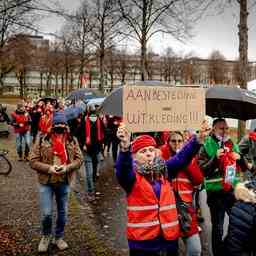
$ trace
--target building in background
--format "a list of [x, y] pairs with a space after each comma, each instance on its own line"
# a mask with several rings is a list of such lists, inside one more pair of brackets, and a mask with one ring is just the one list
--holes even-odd
[[[23, 77], [23, 85], [24, 95], [35, 97], [42, 96], [48, 94], [59, 96], [64, 96], [71, 90], [82, 87], [98, 88], [99, 80], [99, 74], [98, 61], [96, 57], [90, 59], [90, 62], [86, 62], [83, 76], [79, 72], [79, 59], [77, 55], [71, 52], [66, 52], [56, 45], [51, 45], [50, 41], [41, 36], [36, 36], [20, 34], [11, 38], [9, 44], [11, 47], [11, 42], [16, 42], [12, 48], [21, 48], [20, 51], [13, 51], [11, 56], [14, 60], [14, 69], [4, 78], [4, 94], [20, 95], [21, 85], [22, 85], [17, 72], [23, 64]], [[188, 84], [198, 84], [203, 87], [207, 87], [215, 84], [238, 85], [238, 80], [237, 61], [226, 60], [222, 59], [217, 60], [203, 59], [194, 57], [188, 58], [160, 56], [149, 52], [147, 62], [147, 70], [148, 80], [155, 80], [168, 82], [171, 85]], [[104, 70], [105, 70], [105, 76], [104, 93], [107, 94], [116, 87], [127, 83], [132, 84], [141, 79], [140, 72], [140, 55], [131, 55], [116, 51], [106, 55]], [[249, 66], [249, 81], [256, 78], [256, 64], [250, 61]], [[27, 54], [28, 61], [24, 63], [19, 63], [19, 54], [24, 54], [24, 50]], [[24, 47], [21, 42], [26, 42]]]

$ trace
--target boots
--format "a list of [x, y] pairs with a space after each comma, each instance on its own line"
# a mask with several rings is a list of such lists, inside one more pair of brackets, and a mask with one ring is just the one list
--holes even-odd
[[23, 161], [22, 152], [18, 152], [18, 161]]

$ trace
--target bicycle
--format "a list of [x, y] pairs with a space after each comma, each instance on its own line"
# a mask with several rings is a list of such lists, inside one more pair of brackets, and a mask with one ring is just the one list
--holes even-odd
[[12, 165], [10, 161], [9, 160], [6, 155], [8, 154], [8, 151], [6, 150], [0, 150], [0, 175], [3, 175], [8, 176], [12, 170]]

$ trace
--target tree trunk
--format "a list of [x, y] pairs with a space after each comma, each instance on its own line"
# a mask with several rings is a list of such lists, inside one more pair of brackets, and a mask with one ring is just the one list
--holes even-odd
[[104, 68], [105, 50], [105, 22], [104, 18], [101, 22], [101, 29], [100, 33], [101, 33], [100, 47], [99, 66], [100, 64], [99, 70], [100, 68], [100, 77], [99, 90], [102, 91], [103, 91], [104, 87], [105, 84], [103, 83], [105, 82], [104, 75]]
[[51, 78], [50, 74], [47, 74], [46, 89], [46, 93], [45, 91], [46, 96], [50, 96], [51, 92], [50, 94], [50, 82]]
[[83, 79], [82, 79], [84, 75], [84, 62], [85, 64], [84, 56], [82, 56], [80, 61], [79, 74], [79, 88], [82, 88], [82, 85]]
[[[247, 4], [247, 0], [240, 0], [240, 18], [239, 31], [238, 36], [239, 34], [239, 68], [241, 80], [240, 83], [240, 87], [245, 89], [247, 88], [248, 70], [248, 28], [247, 24], [248, 18]], [[244, 121], [239, 121], [238, 130], [238, 140], [239, 140], [244, 136], [246, 127]]]
[[40, 72], [40, 89], [39, 93], [40, 97], [42, 97], [43, 85], [43, 74], [44, 73]]
[[62, 73], [61, 78], [61, 95], [63, 98], [64, 94], [64, 76]]
[[73, 87], [74, 81], [73, 73], [71, 70], [70, 79], [70, 91], [69, 89], [70, 92], [73, 91]]
[[93, 75], [92, 71], [89, 71], [89, 88], [92, 88], [92, 83]]
[[19, 80], [20, 90], [20, 97], [23, 98], [24, 96], [24, 86], [22, 76], [20, 73], [18, 80]]
[[2, 78], [0, 76], [0, 96], [4, 95], [3, 94], [4, 88], [4, 83]]
[[100, 49], [100, 53], [99, 64], [100, 74], [99, 89], [101, 91], [103, 91], [104, 85], [104, 66], [103, 68], [104, 62], [104, 49]]
[[55, 77], [55, 96], [58, 96], [58, 88], [59, 90], [58, 85], [58, 74], [56, 74]]
[[68, 90], [68, 71], [69, 73], [68, 67], [66, 67], [65, 74], [65, 85], [66, 89], [65, 87], [66, 96], [67, 95], [69, 91]]
[[146, 68], [147, 62], [147, 37], [146, 39], [147, 33], [147, 1], [143, 1], [143, 6], [142, 23], [142, 27], [141, 44], [141, 79], [142, 81], [147, 80], [147, 72]]
[[110, 74], [111, 80], [111, 92], [114, 88], [114, 73], [112, 70]]
[[141, 80], [143, 81], [147, 79], [147, 73], [146, 68], [147, 56], [146, 41], [145, 39], [142, 39], [141, 44]]

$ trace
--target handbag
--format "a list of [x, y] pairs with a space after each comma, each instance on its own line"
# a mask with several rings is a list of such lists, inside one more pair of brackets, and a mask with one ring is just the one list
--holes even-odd
[[192, 218], [190, 212], [189, 214], [189, 209], [191, 206], [192, 205], [188, 203], [183, 201], [180, 196], [178, 192], [176, 191], [174, 191], [176, 200], [176, 206], [178, 214], [178, 218], [181, 230], [183, 233], [187, 233], [191, 228]]

